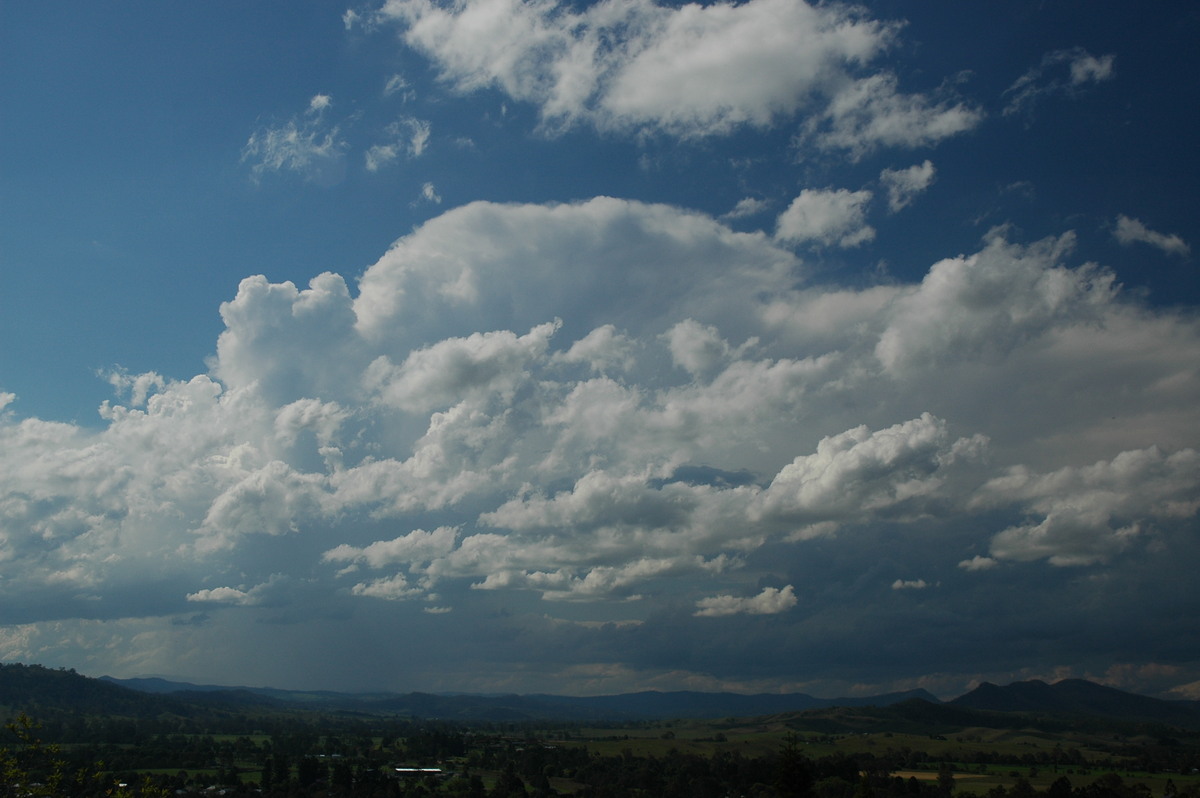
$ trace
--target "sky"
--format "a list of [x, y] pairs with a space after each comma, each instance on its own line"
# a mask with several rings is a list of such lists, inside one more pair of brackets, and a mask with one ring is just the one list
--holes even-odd
[[1081, 677], [1152, 695], [1200, 697], [1200, 307], [1197, 124], [1200, 120], [1200, 10], [1193, 2], [739, 2], [445, 0], [65, 3], [0, 4], [0, 658], [87, 673], [301, 689], [607, 694], [650, 689], [860, 695], [920, 687], [950, 698], [980, 682]]

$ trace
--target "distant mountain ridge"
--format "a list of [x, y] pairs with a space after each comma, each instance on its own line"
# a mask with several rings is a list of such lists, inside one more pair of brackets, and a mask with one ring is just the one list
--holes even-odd
[[1148, 724], [1200, 730], [1200, 702], [1165, 700], [1134, 694], [1077, 678], [1050, 684], [1036, 680], [1002, 686], [986, 683], [944, 704], [923, 689], [873, 696], [823, 699], [800, 693], [747, 695], [730, 693], [674, 692], [644, 692], [603, 696], [577, 697], [541, 694], [494, 695], [310, 691], [204, 685], [158, 679], [88, 678], [72, 671], [32, 665], [0, 664], [0, 716], [24, 711], [34, 715], [64, 713], [134, 717], [228, 715], [234, 713], [314, 712], [396, 716], [466, 722], [529, 722], [551, 720], [570, 722], [737, 718], [794, 715], [813, 728], [900, 725], [908, 728], [966, 726], [1006, 727], [1039, 724], [1061, 727], [1082, 724]]
[[665, 692], [649, 691], [616, 695], [577, 697], [543, 694], [515, 695], [430, 694], [424, 693], [342, 693], [330, 691], [295, 691], [267, 688], [198, 685], [155, 678], [120, 679], [104, 676], [102, 680], [143, 692], [172, 695], [247, 693], [278, 701], [282, 704], [349, 711], [409, 714], [430, 717], [512, 720], [535, 718], [642, 720], [669, 718], [705, 718], [740, 717], [799, 711], [836, 706], [886, 706], [915, 698], [935, 703], [940, 699], [921, 689], [864, 697], [847, 697], [824, 699], [801, 693], [764, 694], [709, 693], [689, 691]]

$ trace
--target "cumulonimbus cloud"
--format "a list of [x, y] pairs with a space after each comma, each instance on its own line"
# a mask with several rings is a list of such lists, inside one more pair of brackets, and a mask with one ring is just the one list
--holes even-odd
[[[113, 375], [119, 397], [105, 405], [99, 429], [15, 417], [11, 397], [0, 421], [0, 610], [6, 623], [38, 625], [62, 618], [156, 616], [186, 622], [201, 607], [206, 617], [267, 613], [282, 625], [290, 607], [412, 606], [425, 623], [462, 622], [478, 597], [530, 593], [550, 605], [569, 602], [715, 615], [759, 612], [763, 623], [784, 622], [797, 597], [789, 587], [746, 596], [745, 584], [799, 584], [791, 575], [822, 545], [849, 551], [879, 530], [965, 529], [946, 562], [958, 579], [991, 580], [1050, 565], [1101, 568], [1162, 546], [1176, 551], [1196, 516], [1200, 331], [1194, 318], [1125, 296], [1102, 267], [1072, 264], [1071, 235], [1022, 244], [995, 230], [974, 253], [939, 260], [919, 282], [853, 286], [816, 283], [798, 256], [766, 232], [738, 232], [708, 215], [670, 206], [599, 198], [553, 205], [477, 203], [449, 210], [401, 238], [352, 286], [335, 273], [318, 274], [305, 288], [250, 276], [220, 311], [225, 323], [209, 373], [181, 380], [155, 375]], [[934, 561], [920, 574], [937, 584]], [[948, 547], [930, 538], [930, 556]]]

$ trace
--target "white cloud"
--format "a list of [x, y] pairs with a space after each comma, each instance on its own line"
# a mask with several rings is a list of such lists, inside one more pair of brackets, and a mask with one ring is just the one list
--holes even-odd
[[1127, 245], [1134, 243], [1145, 243], [1157, 248], [1168, 254], [1173, 254], [1187, 257], [1190, 253], [1190, 246], [1179, 236], [1175, 234], [1164, 234], [1147, 228], [1140, 220], [1119, 214], [1114, 231], [1114, 236], [1120, 244]]
[[720, 335], [718, 330], [710, 325], [702, 325], [691, 319], [685, 319], [671, 328], [665, 335], [674, 363], [697, 377], [712, 371], [726, 361], [733, 354], [733, 349]]
[[251, 594], [239, 589], [228, 587], [220, 587], [211, 589], [204, 589], [187, 595], [186, 599], [191, 602], [245, 605], [250, 605], [256, 603]]
[[368, 171], [374, 172], [393, 163], [402, 155], [408, 158], [418, 158], [424, 154], [431, 134], [430, 122], [412, 117], [404, 117], [388, 125], [385, 131], [387, 139], [384, 143], [372, 145], [365, 154], [365, 165]]
[[1102, 82], [1115, 77], [1114, 55], [1093, 56], [1080, 46], [1047, 53], [1038, 65], [1027, 71], [1003, 93], [1010, 98], [1002, 113], [1006, 116], [1028, 111], [1043, 98], [1058, 94], [1075, 95], [1085, 84]]
[[740, 614], [778, 614], [793, 608], [798, 603], [792, 584], [780, 589], [768, 587], [755, 597], [741, 598], [730, 595], [720, 595], [702, 599], [696, 603], [699, 609], [693, 615], [704, 617], [719, 617]]
[[370, 340], [396, 339], [397, 345], [429, 343], [470, 330], [529, 329], [559, 316], [567, 335], [574, 339], [608, 323], [633, 335], [658, 334], [687, 317], [719, 327], [728, 336], [744, 339], [748, 319], [742, 309], [758, 305], [760, 296], [788, 287], [801, 267], [796, 257], [760, 233], [737, 233], [707, 216], [666, 206], [601, 197], [579, 203], [556, 205], [505, 205], [477, 202], [445, 212], [402, 239], [362, 276], [360, 296], [355, 301], [356, 329]]
[[804, 124], [802, 140], [812, 140], [820, 149], [844, 151], [854, 160], [882, 147], [916, 148], [930, 146], [944, 139], [973, 129], [983, 120], [981, 111], [964, 103], [951, 100], [937, 101], [920, 94], [903, 94], [898, 91], [894, 74], [882, 73], [855, 81], [841, 88], [823, 112], [812, 117]]
[[[815, 453], [797, 457], [777, 474], [762, 498], [762, 513], [796, 521], [810, 526], [818, 522], [841, 521], [863, 516], [918, 515], [925, 511], [924, 503], [939, 492], [944, 480], [941, 470], [962, 456], [973, 457], [986, 442], [978, 438], [952, 441], [948, 435], [945, 422], [925, 413], [919, 418], [873, 432], [864, 425], [821, 440]], [[807, 537], [805, 526], [796, 533], [801, 537]], [[827, 526], [812, 527], [824, 532]]]
[[872, 198], [872, 192], [864, 190], [854, 192], [844, 189], [830, 190], [804, 189], [778, 218], [776, 236], [783, 241], [801, 243], [811, 241], [828, 246], [855, 247], [873, 240], [876, 231], [865, 222], [866, 207]]
[[655, 579], [666, 577], [678, 577], [721, 568], [723, 561], [708, 563], [696, 556], [677, 556], [661, 558], [638, 557], [619, 566], [598, 566], [582, 569], [582, 576], [571, 567], [559, 568], [553, 571], [512, 568], [490, 571], [484, 580], [471, 586], [479, 590], [524, 589], [541, 591], [543, 599], [553, 601], [588, 601], [617, 598], [635, 601], [644, 597], [632, 592], [635, 587]]
[[440, 527], [432, 531], [417, 530], [389, 541], [377, 541], [363, 548], [359, 548], [343, 544], [324, 553], [322, 559], [329, 562], [362, 562], [376, 569], [391, 565], [427, 562], [447, 554], [454, 548], [458, 530], [453, 527]]
[[770, 204], [764, 200], [752, 197], [744, 197], [737, 203], [733, 209], [722, 216], [721, 219], [738, 219], [750, 217], [763, 212], [769, 208]]
[[1024, 467], [1013, 467], [1006, 475], [992, 479], [982, 488], [979, 503], [989, 506], [1018, 500], [1034, 517], [1031, 522], [1007, 528], [992, 538], [991, 551], [992, 558], [1022, 561], [1046, 559], [1053, 565], [1087, 565], [1106, 560], [1129, 546], [1151, 523], [1164, 524], [1194, 517], [1200, 509], [1200, 452], [1189, 448], [1166, 455], [1156, 447], [1123, 452], [1112, 459], [1083, 467], [1066, 467], [1047, 474], [1037, 474]]
[[934, 264], [919, 286], [897, 297], [889, 322], [876, 347], [876, 354], [887, 369], [904, 372], [923, 364], [932, 366], [950, 359], [971, 358], [996, 361], [1015, 347], [1059, 324], [1095, 321], [1114, 297], [1113, 274], [1091, 266], [1072, 271], [1058, 265], [1075, 244], [1073, 234], [1023, 247], [1010, 244], [1000, 235], [992, 234], [984, 251], [971, 256], [947, 259]]
[[421, 193], [421, 197], [424, 201], [436, 204], [442, 204], [442, 198], [437, 192], [435, 185], [431, 182], [427, 182], [422, 185]]
[[159, 374], [152, 372], [136, 375], [130, 375], [123, 370], [112, 371], [107, 376], [107, 380], [119, 394], [128, 392], [130, 396], [130, 405], [136, 407], [144, 406], [148, 397], [154, 392], [165, 388], [167, 381]]
[[1069, 62], [1071, 85], [1079, 85], [1090, 82], [1099, 82], [1110, 79], [1114, 76], [1114, 55], [1108, 54], [1097, 58], [1084, 51], [1073, 51]]
[[922, 163], [900, 170], [886, 169], [880, 173], [880, 180], [888, 194], [889, 209], [894, 213], [908, 206], [917, 195], [925, 191], [933, 183], [936, 171], [931, 160], [926, 160]]
[[339, 182], [344, 174], [344, 154], [348, 144], [341, 137], [339, 128], [326, 122], [323, 113], [332, 103], [330, 96], [318, 94], [311, 98], [308, 109], [303, 116], [296, 116], [281, 124], [262, 127], [252, 133], [242, 150], [242, 161], [251, 163], [251, 172], [255, 180], [260, 180], [266, 173], [286, 171], [298, 173], [308, 180], [324, 187]]
[[404, 92], [404, 97], [409, 98], [409, 92], [405, 91], [410, 85], [406, 78], [400, 74], [394, 74], [388, 78], [385, 84], [384, 91], [384, 96], [390, 96], [402, 92]]
[[769, 0], [669, 7], [646, 0], [592, 5], [580, 10], [548, 0], [525, 4], [510, 0], [472, 0], [447, 7], [424, 0], [387, 0], [380, 14], [404, 25], [404, 41], [434, 61], [443, 79], [464, 93], [495, 86], [514, 99], [538, 105], [545, 130], [558, 131], [584, 120], [604, 129], [659, 131], [682, 137], [725, 135], [742, 126], [766, 127], [811, 110], [817, 119], [809, 131], [821, 147], [850, 150], [856, 156], [879, 146], [923, 146], [975, 126], [981, 115], [963, 104], [939, 103], [921, 95], [899, 95], [894, 76], [884, 73], [853, 79], [894, 42], [900, 26], [870, 19], [860, 9], [839, 5], [810, 5], [802, 0]]
[[910, 580], [906, 580], [896, 579], [890, 587], [894, 590], [924, 590], [930, 586], [924, 579]]
[[527, 335], [519, 337], [508, 331], [476, 333], [466, 338], [444, 340], [427, 348], [411, 352], [401, 365], [395, 366], [383, 355], [369, 366], [364, 376], [368, 389], [389, 405], [416, 412], [446, 408], [472, 397], [494, 392], [510, 395], [528, 375], [531, 361], [545, 355], [550, 339], [561, 323], [551, 322], [534, 328]]
[[790, 115], [804, 105], [832, 73], [869, 61], [888, 43], [893, 31], [886, 25], [856, 17], [839, 7], [814, 7], [792, 0], [752, 0], [741, 5], [684, 6], [674, 10], [643, 6], [645, 14], [654, 13], [653, 27], [629, 51], [632, 55], [617, 67], [599, 102], [603, 111], [624, 123], [655, 124], [676, 133], [724, 133], [741, 124], [767, 126], [779, 115]]
[[625, 335], [617, 331], [613, 325], [605, 324], [591, 331], [584, 337], [574, 342], [566, 352], [556, 353], [556, 358], [565, 363], [583, 363], [588, 365], [591, 370], [602, 373], [612, 370], [623, 371], [630, 369], [634, 363], [635, 342]]
[[[605, 618], [609, 602], [636, 601], [646, 624], [685, 597], [702, 615], [787, 609], [796, 598], [788, 588], [742, 599], [743, 586], [801, 579], [826, 555], [874, 557], [878, 529], [939, 552], [901, 568], [998, 569], [1013, 580], [1047, 563], [1104, 569], [1158, 550], [1186, 559], [1185, 534], [1197, 516], [1200, 326], [1193, 317], [1123, 297], [1100, 267], [1071, 265], [1070, 235], [1020, 246], [996, 231], [976, 251], [934, 263], [920, 282], [852, 287], [813, 283], [800, 260], [765, 233], [738, 233], [702, 213], [601, 197], [568, 205], [473, 204], [445, 212], [400, 239], [352, 288], [337, 274], [319, 274], [305, 287], [248, 277], [220, 311], [225, 324], [208, 374], [179, 382], [153, 373], [110, 377], [121, 401], [106, 403], [97, 429], [0, 414], [0, 605], [5, 623], [39, 623], [12, 648], [67, 651], [48, 624], [87, 613], [113, 626], [77, 625], [81, 652], [136, 624], [112, 620], [139, 613], [147, 630], [188, 622], [179, 606], [212, 611], [214, 631], [271, 628], [272, 641], [295, 642], [277, 619], [365, 613], [364, 629], [380, 622], [479, 623], [480, 591], [531, 591], [549, 601], [588, 601], [590, 617]], [[198, 618], [193, 640], [213, 641]], [[274, 572], [294, 577], [267, 591]], [[158, 671], [150, 652], [136, 666]]]
[[425, 592], [419, 587], [411, 587], [403, 574], [398, 574], [391, 577], [356, 584], [351, 590], [353, 595], [394, 601], [418, 597]]

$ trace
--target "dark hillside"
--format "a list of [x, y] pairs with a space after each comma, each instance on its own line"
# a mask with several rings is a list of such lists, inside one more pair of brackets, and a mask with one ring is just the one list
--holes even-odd
[[1037, 680], [1014, 683], [1003, 687], [988, 683], [982, 684], [974, 690], [949, 702], [953, 706], [991, 711], [1098, 717], [1133, 722], [1166, 724], [1189, 728], [1200, 728], [1200, 713], [1193, 706], [1134, 694], [1080, 679], [1068, 679], [1051, 685]]
[[65, 713], [142, 718], [158, 716], [166, 712], [186, 712], [186, 708], [169, 699], [145, 694], [123, 687], [80, 675], [72, 670], [55, 670], [38, 665], [0, 664], [0, 714], [12, 716], [22, 712], [38, 718], [57, 713]]

